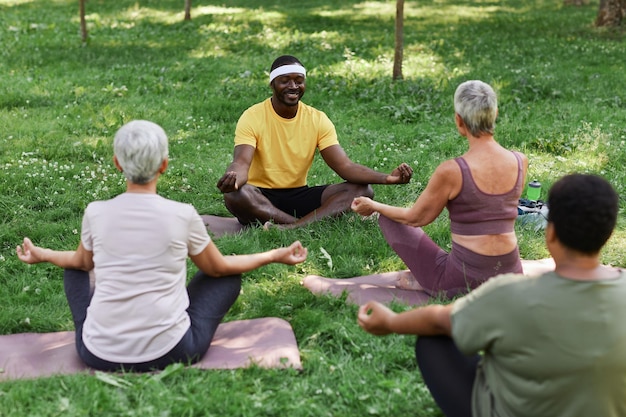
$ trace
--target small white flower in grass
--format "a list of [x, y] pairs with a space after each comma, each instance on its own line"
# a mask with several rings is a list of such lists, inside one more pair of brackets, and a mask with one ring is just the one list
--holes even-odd
[[60, 398], [59, 399], [59, 410], [61, 411], [65, 411], [69, 410], [70, 406], [70, 400], [66, 397], [62, 397]]
[[30, 319], [31, 318], [27, 317], [23, 320], [22, 319], [22, 323], [28, 325], [30, 325], [31, 321], [30, 323]]
[[320, 251], [322, 252], [322, 256], [327, 259], [327, 264], [330, 269], [334, 268], [333, 267], [333, 263], [332, 258], [328, 252], [322, 247], [320, 247]]
[[78, 230], [77, 229], [73, 229], [72, 232], [75, 236], [76, 235], [78, 234]]
[[5, 261], [5, 259], [3, 255], [0, 255], [0, 261]]

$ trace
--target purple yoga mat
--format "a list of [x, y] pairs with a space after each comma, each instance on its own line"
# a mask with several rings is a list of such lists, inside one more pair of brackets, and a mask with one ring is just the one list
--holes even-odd
[[[371, 300], [378, 301], [385, 304], [395, 301], [414, 306], [425, 304], [431, 299], [424, 291], [399, 289], [396, 284], [400, 273], [396, 271], [350, 278], [336, 279], [312, 275], [306, 276], [301, 283], [314, 294], [328, 294], [340, 297], [345, 291], [347, 295], [347, 301], [359, 305]], [[554, 261], [549, 258], [538, 260], [522, 260], [522, 266], [525, 275], [537, 275], [554, 269]]]
[[[231, 369], [247, 367], [254, 365], [266, 368], [289, 368], [302, 369], [298, 347], [291, 325], [283, 319], [270, 317], [255, 319], [235, 321], [220, 324], [210, 348], [202, 360], [191, 367], [202, 369]], [[80, 361], [75, 349], [73, 331], [50, 333], [25, 333], [0, 336], [0, 381], [16, 379], [44, 377], [55, 375], [64, 375], [85, 372], [93, 372]]]
[[212, 215], [201, 215], [202, 219], [210, 234], [214, 239], [216, 239], [224, 235], [237, 233], [243, 230], [244, 226], [240, 224], [236, 218], [232, 217], [223, 217]]

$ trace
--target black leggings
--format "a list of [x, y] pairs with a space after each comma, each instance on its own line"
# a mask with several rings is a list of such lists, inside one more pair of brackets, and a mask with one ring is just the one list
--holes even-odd
[[83, 362], [92, 368], [107, 371], [130, 370], [141, 372], [164, 368], [168, 365], [176, 362], [193, 363], [201, 359], [207, 351], [219, 324], [239, 295], [241, 287], [241, 274], [227, 277], [213, 278], [201, 272], [197, 272], [187, 287], [190, 302], [187, 312], [190, 318], [191, 325], [180, 341], [171, 351], [159, 358], [148, 362], [138, 363], [115, 363], [101, 359], [94, 355], [85, 347], [82, 337], [82, 330], [92, 295], [90, 288], [88, 272], [76, 270], [64, 270], [64, 286], [66, 295], [75, 325], [76, 337], [76, 349]]
[[471, 404], [472, 392], [477, 366], [480, 360], [480, 355], [467, 356], [460, 352], [450, 337], [444, 336], [419, 336], [417, 340], [415, 349], [416, 359], [424, 381], [436, 402], [447, 417], [471, 417]]

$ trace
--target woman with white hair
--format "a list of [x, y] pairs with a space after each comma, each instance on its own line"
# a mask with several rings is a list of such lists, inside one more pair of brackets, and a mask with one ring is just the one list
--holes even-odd
[[[193, 206], [166, 199], [157, 194], [157, 181], [168, 167], [168, 139], [162, 128], [155, 123], [138, 120], [127, 123], [116, 133], [114, 141], [114, 165], [126, 176], [127, 191], [110, 200], [91, 202], [84, 212], [80, 242], [76, 251], [57, 251], [36, 246], [27, 238], [16, 248], [19, 259], [27, 263], [49, 262], [64, 269], [64, 287], [75, 325], [77, 351], [82, 360], [90, 367], [102, 370], [125, 370], [146, 371], [161, 369], [174, 362], [193, 363], [202, 358], [208, 349], [218, 325], [240, 294], [241, 274], [270, 263], [296, 264], [306, 260], [307, 250], [297, 241], [288, 247], [247, 255], [222, 255], [209, 236], [201, 218]], [[199, 270], [186, 286], [188, 256]], [[95, 290], [90, 289], [89, 273], [92, 269], [95, 277]]]
[[[454, 95], [455, 121], [458, 132], [467, 139], [469, 149], [462, 156], [445, 161], [437, 167], [424, 190], [410, 208], [396, 207], [374, 201], [366, 197], [356, 197], [351, 208], [364, 217], [379, 212], [379, 224], [387, 242], [410, 269], [399, 274], [398, 287], [422, 290], [433, 296], [442, 294], [447, 297], [453, 297], [476, 287], [489, 278], [500, 273], [514, 272], [521, 273], [522, 269], [514, 227], [519, 199], [523, 190], [528, 163], [525, 155], [505, 149], [493, 137], [498, 110], [496, 92], [483, 81], [473, 80], [460, 84]], [[450, 253], [446, 252], [427, 236], [421, 227], [430, 224], [440, 215], [445, 207], [449, 211], [452, 246]]]

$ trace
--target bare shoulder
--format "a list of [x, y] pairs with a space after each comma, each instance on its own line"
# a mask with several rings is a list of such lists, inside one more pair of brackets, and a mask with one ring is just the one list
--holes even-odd
[[522, 161], [526, 163], [528, 162], [528, 158], [523, 152], [519, 151], [511, 151], [513, 152], [519, 156]]
[[528, 157], [523, 153], [518, 151], [516, 153], [521, 157], [523, 164], [526, 167], [528, 167], [529, 161]]
[[429, 181], [429, 189], [442, 195], [445, 195], [447, 199], [450, 199], [457, 195], [460, 190], [462, 183], [461, 171], [459, 165], [452, 159], [443, 162], [436, 168]]
[[433, 177], [437, 176], [442, 178], [446, 178], [448, 179], [460, 177], [461, 170], [457, 162], [453, 159], [449, 159], [441, 163], [435, 170], [433, 174]]

